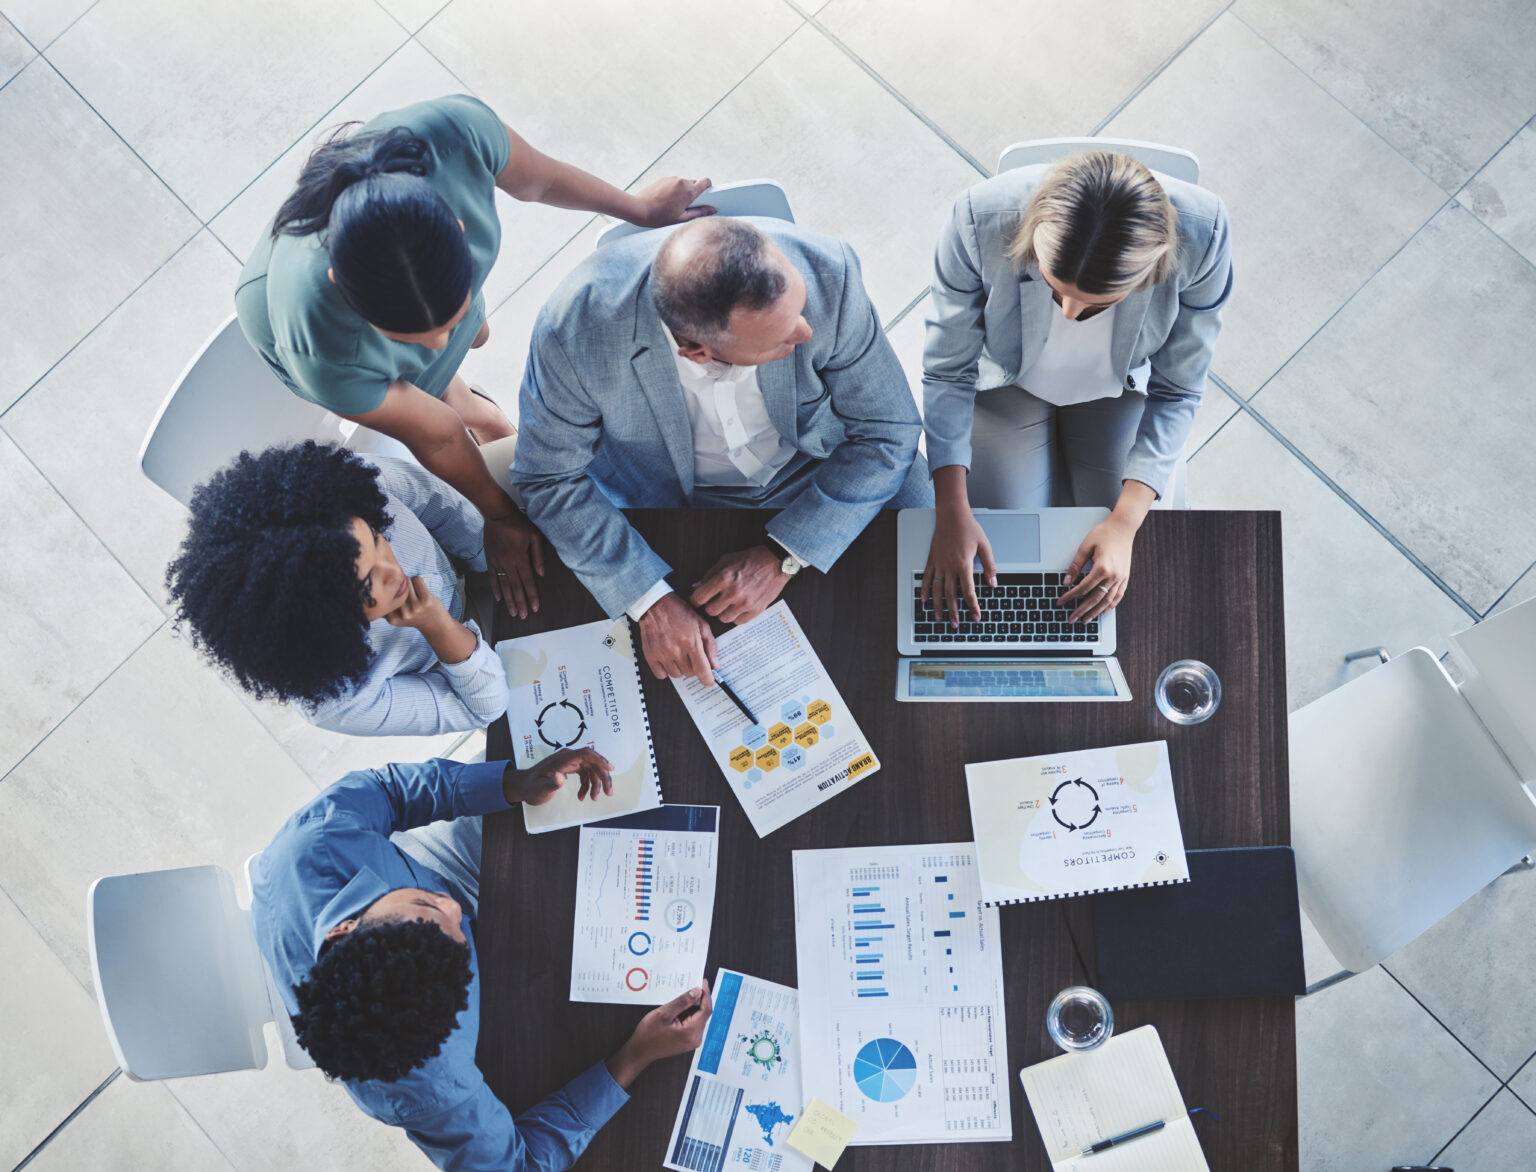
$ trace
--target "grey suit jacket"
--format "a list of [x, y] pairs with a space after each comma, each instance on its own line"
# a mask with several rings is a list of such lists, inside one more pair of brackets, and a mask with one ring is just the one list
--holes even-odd
[[[1021, 273], [1004, 254], [1048, 165], [1033, 165], [1004, 172], [969, 189], [957, 201], [937, 245], [924, 352], [924, 414], [929, 466], [971, 465], [970, 437], [976, 392], [1014, 384], [1037, 360], [1048, 338], [1053, 313], [1060, 312], [1036, 265]], [[1127, 391], [1145, 393], [1148, 400], [1123, 475], [1162, 492], [1181, 452], [1203, 392], [1220, 324], [1220, 311], [1230, 295], [1232, 279], [1228, 217], [1220, 198], [1203, 188], [1158, 175], [1178, 214], [1178, 257], [1175, 272], [1153, 288], [1130, 295], [1118, 307], [1111, 343], [1111, 362]], [[1130, 373], [1150, 360], [1149, 386], [1136, 387]]]
[[[520, 430], [512, 476], [531, 518], [611, 617], [619, 615], [671, 570], [619, 513], [623, 507], [683, 507], [694, 494], [693, 437], [673, 354], [650, 295], [649, 266], [665, 235], [653, 232], [633, 235], [595, 252], [559, 286], [538, 316], [520, 397]], [[798, 454], [764, 490], [764, 498], [811, 460], [819, 461], [806, 486], [768, 525], [769, 533], [819, 569], [826, 570], [902, 485], [916, 453], [922, 425], [909, 385], [863, 288], [857, 258], [845, 243], [778, 220], [752, 221], [778, 244], [807, 281], [805, 317], [814, 335], [785, 358], [757, 368], [768, 416]]]

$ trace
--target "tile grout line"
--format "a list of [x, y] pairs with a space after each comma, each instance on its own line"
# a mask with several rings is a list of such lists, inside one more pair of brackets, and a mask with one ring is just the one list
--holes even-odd
[[90, 4], [44, 45], [38, 47], [39, 54], [44, 53], [56, 43], [100, 4], [101, 0], [93, 0]]
[[922, 111], [898, 89], [820, 22], [815, 15], [808, 13], [794, 0], [784, 1], [804, 18], [806, 25], [815, 29], [908, 111], [914, 117], [955, 152], [984, 178], [991, 178], [995, 172], [983, 164], [935, 121]]
[[7, 780], [19, 769], [87, 702], [124, 667], [167, 625], [169, 620], [162, 618], [161, 622], [137, 645], [126, 654], [123, 659], [50, 726], [26, 753], [0, 775], [0, 792]]
[[1492, 1103], [1505, 1088], [1501, 1085], [1456, 1131], [1429, 1159], [1436, 1162], [1441, 1156], [1472, 1124]]
[[51, 71], [66, 85], [96, 118], [144, 168], [204, 229], [209, 225], [152, 166], [80, 91], [63, 71], [54, 64], [45, 51], [39, 53], [38, 59], [46, 63]]
[[1202, 36], [1224, 15], [1233, 7], [1235, 0], [1227, 0], [1226, 4], [1179, 46], [1099, 122], [1090, 133], [1088, 137], [1096, 137], [1146, 89], [1162, 75], [1175, 61], [1187, 49]]
[[44, 1149], [51, 1142], [93, 1102], [107, 1087], [121, 1075], [122, 1071], [119, 1067], [99, 1085], [62, 1121], [15, 1166], [13, 1172], [22, 1172]]
[[1468, 603], [1417, 555], [1404, 544], [1255, 408], [1251, 401], [1244, 399], [1212, 372], [1209, 378], [1239, 402], [1239, 410], [1244, 412], [1257, 423], [1320, 480], [1418, 570], [1475, 622], [1481, 618], [1474, 608]]
[[[1267, 37], [1234, 11], [1231, 15], [1266, 46], [1315, 87], [1350, 118], [1362, 127], [1425, 179], [1438, 191], [1444, 193], [1446, 189], [1394, 144], [1388, 140], [1373, 126], [1336, 96], [1306, 69], [1270, 41]], [[1454, 200], [1454, 192], [1449, 196]]]
[[223, 1148], [188, 1105], [182, 1101], [168, 1080], [163, 1080], [161, 1084], [172, 1099], [188, 1118], [204, 1136], [215, 1151], [225, 1159], [229, 1172], [236, 1172], [240, 1165]]
[[45, 380], [83, 344], [135, 296], [203, 232], [208, 231], [217, 238], [206, 226], [202, 226], [178, 246], [117, 303], [110, 309], [61, 355], [56, 359], [4, 409], [0, 409], [0, 422]]
[[1529, 574], [1536, 569], [1536, 561], [1516, 575], [1515, 579], [1510, 584], [1494, 601], [1482, 617], [1486, 619], [1514, 590], [1517, 585]]
[[1499, 1084], [1498, 1089], [1503, 1089], [1506, 1081], [1477, 1054], [1433, 1011], [1400, 979], [1383, 962], [1380, 966], [1384, 973], [1451, 1037]]
[[[409, 45], [415, 43], [413, 35], [391, 14], [383, 10], [406, 34], [406, 39], [330, 106], [294, 140], [285, 147], [267, 164], [209, 217], [209, 225], [223, 214], [282, 160], [285, 155], [295, 147], [300, 145], [319, 128], [335, 110]], [[210, 231], [217, 237], [219, 233], [210, 227]], [[237, 256], [241, 264], [246, 263]]]

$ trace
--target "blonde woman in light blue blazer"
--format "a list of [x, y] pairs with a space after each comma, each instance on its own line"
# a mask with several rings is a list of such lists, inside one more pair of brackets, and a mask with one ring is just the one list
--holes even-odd
[[974, 558], [993, 579], [993, 553], [971, 508], [1101, 505], [1113, 512], [1086, 536], [1069, 569], [1076, 618], [1091, 619], [1120, 603], [1128, 583], [1134, 537], [1148, 511], [1168, 487], [1201, 399], [1232, 280], [1227, 212], [1219, 197], [1197, 186], [1158, 175], [1126, 156], [1100, 152], [1004, 172], [962, 194], [937, 244], [924, 356], [925, 436], [939, 510], [923, 586], [955, 620], [962, 609], [978, 615], [972, 569]]

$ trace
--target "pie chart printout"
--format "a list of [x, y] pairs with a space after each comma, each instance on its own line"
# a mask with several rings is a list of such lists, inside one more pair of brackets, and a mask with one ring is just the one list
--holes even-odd
[[861, 1092], [870, 1099], [883, 1103], [899, 1101], [912, 1089], [916, 1079], [916, 1060], [908, 1047], [892, 1038], [878, 1038], [866, 1044], [857, 1052], [853, 1065], [854, 1079]]

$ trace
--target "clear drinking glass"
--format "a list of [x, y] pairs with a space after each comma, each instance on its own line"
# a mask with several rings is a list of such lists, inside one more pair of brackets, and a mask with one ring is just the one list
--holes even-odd
[[1179, 660], [1165, 668], [1156, 682], [1155, 693], [1158, 709], [1168, 719], [1176, 723], [1188, 725], [1199, 723], [1213, 715], [1221, 701], [1221, 686], [1219, 678], [1213, 669], [1204, 663], [1196, 660]]
[[1064, 1050], [1071, 1051], [1093, 1049], [1108, 1040], [1113, 1031], [1113, 1012], [1107, 999], [1095, 989], [1083, 986], [1074, 986], [1063, 990], [1055, 997], [1048, 1008], [1046, 1020], [1048, 1033], [1054, 1042]]

